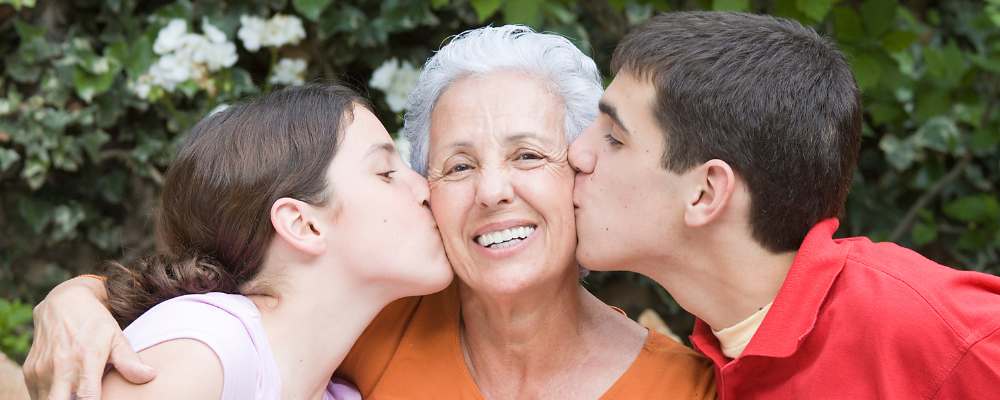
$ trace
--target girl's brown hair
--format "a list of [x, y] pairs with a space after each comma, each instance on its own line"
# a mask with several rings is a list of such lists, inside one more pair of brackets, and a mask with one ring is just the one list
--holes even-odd
[[162, 250], [158, 254], [138, 260], [127, 267], [112, 262], [106, 284], [111, 312], [123, 328], [160, 302], [180, 295], [211, 292], [240, 293], [258, 275], [275, 232], [270, 220], [270, 208], [275, 201], [284, 197], [294, 198], [320, 207], [331, 202], [332, 190], [327, 184], [327, 172], [338, 146], [340, 133], [353, 121], [353, 109], [358, 105], [371, 110], [370, 102], [351, 90], [341, 86], [310, 85], [287, 88], [227, 109], [204, 119], [190, 131], [166, 176], [158, 218], [157, 235]]

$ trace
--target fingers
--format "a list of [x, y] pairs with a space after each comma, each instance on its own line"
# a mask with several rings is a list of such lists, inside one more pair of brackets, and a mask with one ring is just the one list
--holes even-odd
[[80, 358], [81, 371], [79, 377], [79, 386], [76, 392], [76, 400], [99, 400], [101, 392], [101, 383], [107, 358], [105, 355], [97, 351], [85, 351]]
[[71, 382], [64, 380], [54, 380], [47, 393], [43, 390], [39, 390], [39, 400], [64, 400], [69, 399], [72, 391]]
[[127, 380], [135, 384], [142, 384], [147, 383], [155, 378], [155, 371], [150, 367], [143, 363], [140, 356], [133, 351], [128, 340], [120, 330], [115, 335], [112, 341], [111, 348], [110, 362], [114, 365], [116, 370]]

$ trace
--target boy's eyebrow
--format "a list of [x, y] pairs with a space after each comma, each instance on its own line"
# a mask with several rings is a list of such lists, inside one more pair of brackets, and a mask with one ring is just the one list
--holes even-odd
[[377, 153], [383, 152], [387, 152], [390, 154], [396, 153], [396, 149], [393, 144], [385, 142], [380, 143], [376, 143], [371, 146], [363, 158], [367, 158]]
[[602, 101], [599, 104], [599, 108], [600, 112], [610, 117], [615, 124], [619, 126], [625, 135], [629, 135], [630, 131], [621, 120], [615, 108], [609, 104]]

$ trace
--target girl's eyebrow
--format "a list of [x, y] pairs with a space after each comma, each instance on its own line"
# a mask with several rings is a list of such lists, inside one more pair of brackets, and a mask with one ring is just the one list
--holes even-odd
[[363, 158], [366, 159], [374, 154], [379, 153], [386, 152], [392, 155], [397, 151], [394, 145], [386, 142], [376, 143], [371, 146]]

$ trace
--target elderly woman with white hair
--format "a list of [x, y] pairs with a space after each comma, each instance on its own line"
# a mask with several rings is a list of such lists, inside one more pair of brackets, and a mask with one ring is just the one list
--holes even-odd
[[[457, 280], [441, 293], [398, 300], [385, 308], [366, 330], [340, 366], [337, 375], [354, 382], [366, 399], [485, 399], [542, 398], [579, 399], [686, 399], [715, 397], [713, 372], [707, 360], [659, 333], [640, 327], [617, 309], [603, 303], [579, 285], [582, 272], [574, 257], [577, 240], [572, 196], [575, 173], [567, 161], [568, 146], [596, 117], [602, 89], [596, 64], [565, 38], [516, 26], [478, 28], [455, 37], [428, 61], [410, 98], [412, 111], [405, 116], [405, 131], [412, 144], [411, 165], [430, 181], [430, 203]], [[62, 337], [67, 349], [110, 340], [84, 340], [99, 334], [78, 335], [68, 327], [85, 325], [75, 315], [94, 315], [94, 309], [78, 312], [89, 296], [62, 290], [39, 307], [43, 346], [56, 347]], [[34, 364], [30, 375], [34, 380], [75, 379], [76, 366]], [[127, 369], [138, 371], [126, 348], [116, 358]], [[143, 375], [126, 371], [125, 377]]]

